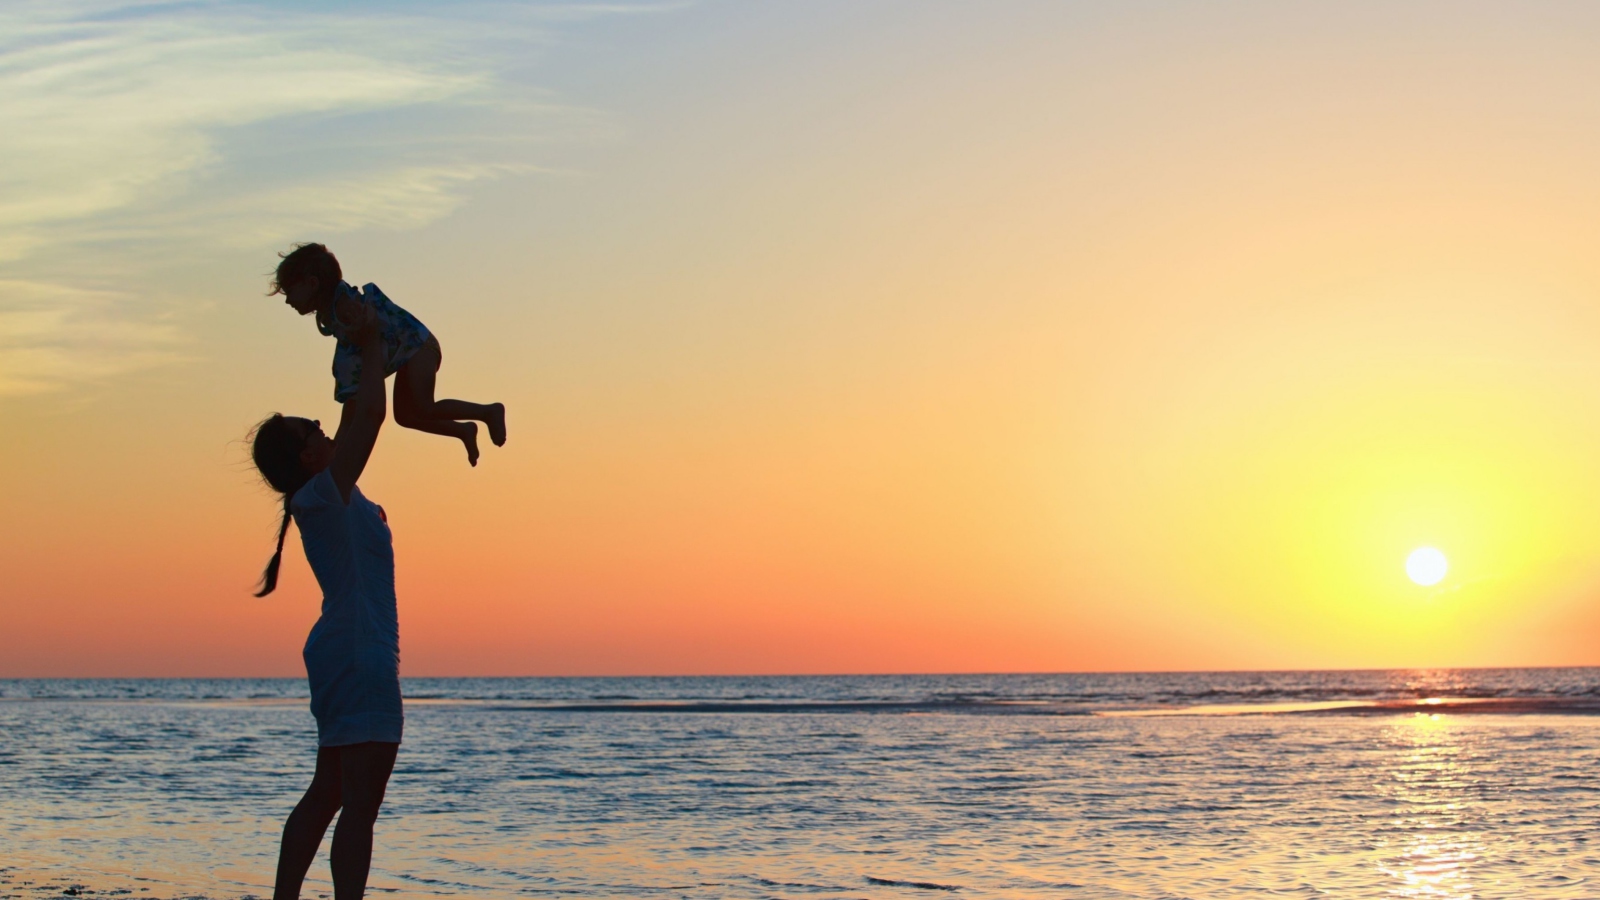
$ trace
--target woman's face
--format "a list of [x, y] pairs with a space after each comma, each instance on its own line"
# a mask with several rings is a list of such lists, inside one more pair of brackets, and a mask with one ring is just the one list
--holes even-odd
[[332, 461], [335, 443], [321, 430], [320, 421], [296, 417], [286, 417], [287, 424], [302, 438], [303, 443], [300, 458], [301, 465], [308, 474], [314, 475], [324, 470]]

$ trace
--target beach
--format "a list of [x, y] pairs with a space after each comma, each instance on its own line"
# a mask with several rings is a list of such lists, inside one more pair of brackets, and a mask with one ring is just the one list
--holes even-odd
[[[406, 738], [381, 820], [371, 886], [376, 896], [785, 898], [998, 897], [1120, 898], [1285, 896], [1592, 897], [1597, 861], [1588, 844], [1600, 797], [1590, 778], [1600, 754], [1600, 719], [1587, 711], [1600, 686], [1597, 670], [1460, 670], [1450, 672], [665, 679], [410, 679]], [[299, 680], [4, 682], [0, 726], [7, 736], [0, 773], [4, 894], [16, 898], [125, 892], [150, 897], [243, 897], [268, 895], [278, 827], [311, 774], [313, 734]], [[1445, 699], [1516, 702], [1493, 714], [1435, 702]], [[325, 860], [317, 862], [304, 896], [329, 893]], [[1292, 704], [1344, 704], [1290, 713]]]

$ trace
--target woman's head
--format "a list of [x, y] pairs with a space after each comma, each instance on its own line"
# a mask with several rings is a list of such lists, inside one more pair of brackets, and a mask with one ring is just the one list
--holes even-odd
[[290, 501], [293, 495], [313, 477], [331, 463], [334, 446], [316, 420], [274, 414], [257, 425], [251, 438], [251, 449], [253, 462], [265, 481], [283, 496], [283, 510], [276, 551], [262, 576], [261, 589], [255, 596], [264, 596], [274, 590], [281, 559], [283, 544], [291, 517]]
[[276, 270], [269, 295], [283, 294], [288, 304], [302, 315], [330, 307], [336, 287], [342, 278], [342, 271], [336, 258], [324, 245], [316, 243], [299, 244], [287, 254], [280, 254], [280, 262]]
[[274, 414], [256, 426], [251, 439], [253, 462], [266, 482], [281, 494], [291, 495], [331, 462], [333, 445], [316, 420]]

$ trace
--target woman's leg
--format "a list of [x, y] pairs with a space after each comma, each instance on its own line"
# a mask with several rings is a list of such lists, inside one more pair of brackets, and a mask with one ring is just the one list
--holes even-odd
[[338, 748], [342, 791], [342, 809], [332, 842], [331, 863], [335, 900], [360, 900], [364, 893], [370, 864], [374, 825], [396, 757], [398, 743], [367, 742]]
[[342, 785], [339, 748], [319, 748], [314, 776], [310, 786], [287, 820], [283, 832], [274, 891], [274, 900], [297, 900], [304, 877], [314, 859], [328, 825], [340, 808], [342, 801]]

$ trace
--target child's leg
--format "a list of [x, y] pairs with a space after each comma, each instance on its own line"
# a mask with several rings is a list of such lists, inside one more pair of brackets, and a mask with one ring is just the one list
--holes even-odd
[[[431, 396], [435, 373], [438, 365], [438, 355], [433, 353], [429, 359], [425, 347], [397, 371], [394, 392], [394, 419], [400, 426], [431, 433], [454, 437], [464, 442], [470, 465], [476, 466], [479, 455], [477, 444], [477, 426], [471, 422], [463, 422], [445, 418], [436, 418], [429, 414], [432, 410]], [[426, 393], [427, 402], [419, 398], [419, 393]]]
[[463, 441], [471, 464], [475, 466], [478, 457], [476, 425], [462, 419], [483, 421], [489, 426], [491, 438], [499, 445], [505, 442], [504, 408], [502, 404], [477, 404], [454, 399], [435, 400], [433, 396], [442, 356], [437, 340], [431, 340], [397, 371], [394, 395], [396, 422], [404, 427], [455, 437]]

